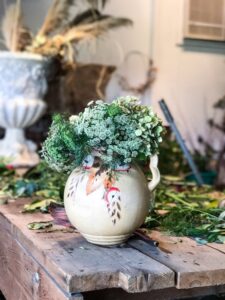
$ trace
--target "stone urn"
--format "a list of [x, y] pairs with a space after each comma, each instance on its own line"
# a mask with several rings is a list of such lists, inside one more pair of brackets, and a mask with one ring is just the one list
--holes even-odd
[[0, 127], [5, 128], [5, 136], [0, 142], [0, 157], [7, 161], [14, 166], [31, 166], [36, 165], [39, 161], [39, 157], [36, 151], [36, 145], [31, 141], [26, 139], [24, 133], [24, 128], [28, 127], [37, 121], [42, 115], [46, 109], [46, 105], [43, 98], [47, 90], [47, 72], [49, 65], [49, 60], [40, 55], [27, 53], [11, 52], [0, 52]]
[[108, 170], [102, 170], [94, 164], [95, 157], [88, 156], [84, 163], [83, 168], [75, 169], [70, 175], [66, 184], [64, 195], [64, 204], [67, 215], [70, 221], [90, 243], [102, 245], [115, 245], [126, 241], [136, 229], [142, 225], [149, 212], [154, 196], [153, 192], [160, 180], [160, 174], [157, 167], [158, 161], [157, 155], [151, 157], [150, 164], [150, 169], [152, 173], [152, 181], [148, 183], [144, 174], [138, 165], [128, 166], [120, 166], [112, 173]]

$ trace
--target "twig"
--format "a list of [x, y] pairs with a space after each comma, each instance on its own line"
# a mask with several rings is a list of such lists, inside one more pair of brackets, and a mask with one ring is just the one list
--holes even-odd
[[103, 82], [106, 72], [107, 68], [106, 66], [103, 66], [100, 72], [100, 74], [96, 84], [96, 91], [97, 95], [101, 98], [99, 99], [103, 99], [104, 97], [104, 95], [101, 90], [101, 86]]
[[183, 204], [192, 210], [200, 213], [210, 217], [213, 218], [217, 219], [217, 217], [211, 214], [201, 210], [194, 208], [192, 204], [187, 202], [179, 197], [179, 196], [173, 194], [169, 192], [164, 193], [169, 197], [170, 197], [176, 201], [181, 203]]

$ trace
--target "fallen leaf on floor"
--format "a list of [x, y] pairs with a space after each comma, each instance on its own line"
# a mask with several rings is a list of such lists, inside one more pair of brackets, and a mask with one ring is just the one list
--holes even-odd
[[46, 221], [44, 222], [34, 222], [30, 223], [27, 225], [28, 229], [33, 230], [37, 230], [49, 228], [53, 226], [53, 225], [52, 221]]

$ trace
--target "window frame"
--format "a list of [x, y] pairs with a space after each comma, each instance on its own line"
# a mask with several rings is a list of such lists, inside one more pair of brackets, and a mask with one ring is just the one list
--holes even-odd
[[[221, 24], [213, 24], [202, 22], [191, 21], [189, 16], [190, 14], [190, 5], [191, 0], [183, 0], [185, 1], [184, 6], [184, 19], [183, 26], [184, 24], [183, 36], [185, 39], [204, 40], [212, 41], [225, 42], [225, 0], [223, 0], [223, 23]], [[209, 27], [221, 28], [222, 30], [221, 39], [219, 36], [215, 37], [208, 35], [200, 34], [196, 34], [190, 33], [190, 31], [189, 29], [190, 25], [197, 25]]]

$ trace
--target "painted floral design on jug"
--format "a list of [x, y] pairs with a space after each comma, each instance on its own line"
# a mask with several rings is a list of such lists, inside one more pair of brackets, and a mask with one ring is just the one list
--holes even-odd
[[[88, 155], [83, 162], [83, 170], [77, 172], [77, 176], [72, 177], [69, 186], [68, 190], [67, 197], [72, 198], [75, 203], [76, 199], [76, 193], [77, 189], [82, 188], [85, 177], [88, 173], [88, 179], [85, 188], [85, 192], [87, 196], [95, 191], [100, 188], [104, 187], [102, 195], [102, 199], [104, 204], [107, 209], [109, 216], [111, 219], [113, 224], [115, 224], [122, 218], [121, 203], [122, 199], [121, 192], [119, 188], [115, 186], [116, 181], [114, 176], [112, 176], [110, 172], [106, 170], [101, 170], [101, 167], [97, 168], [94, 168], [97, 159], [98, 162], [97, 165], [99, 165], [99, 158], [92, 155]], [[119, 172], [129, 172], [130, 166], [128, 165], [118, 165], [115, 171], [117, 177]]]

